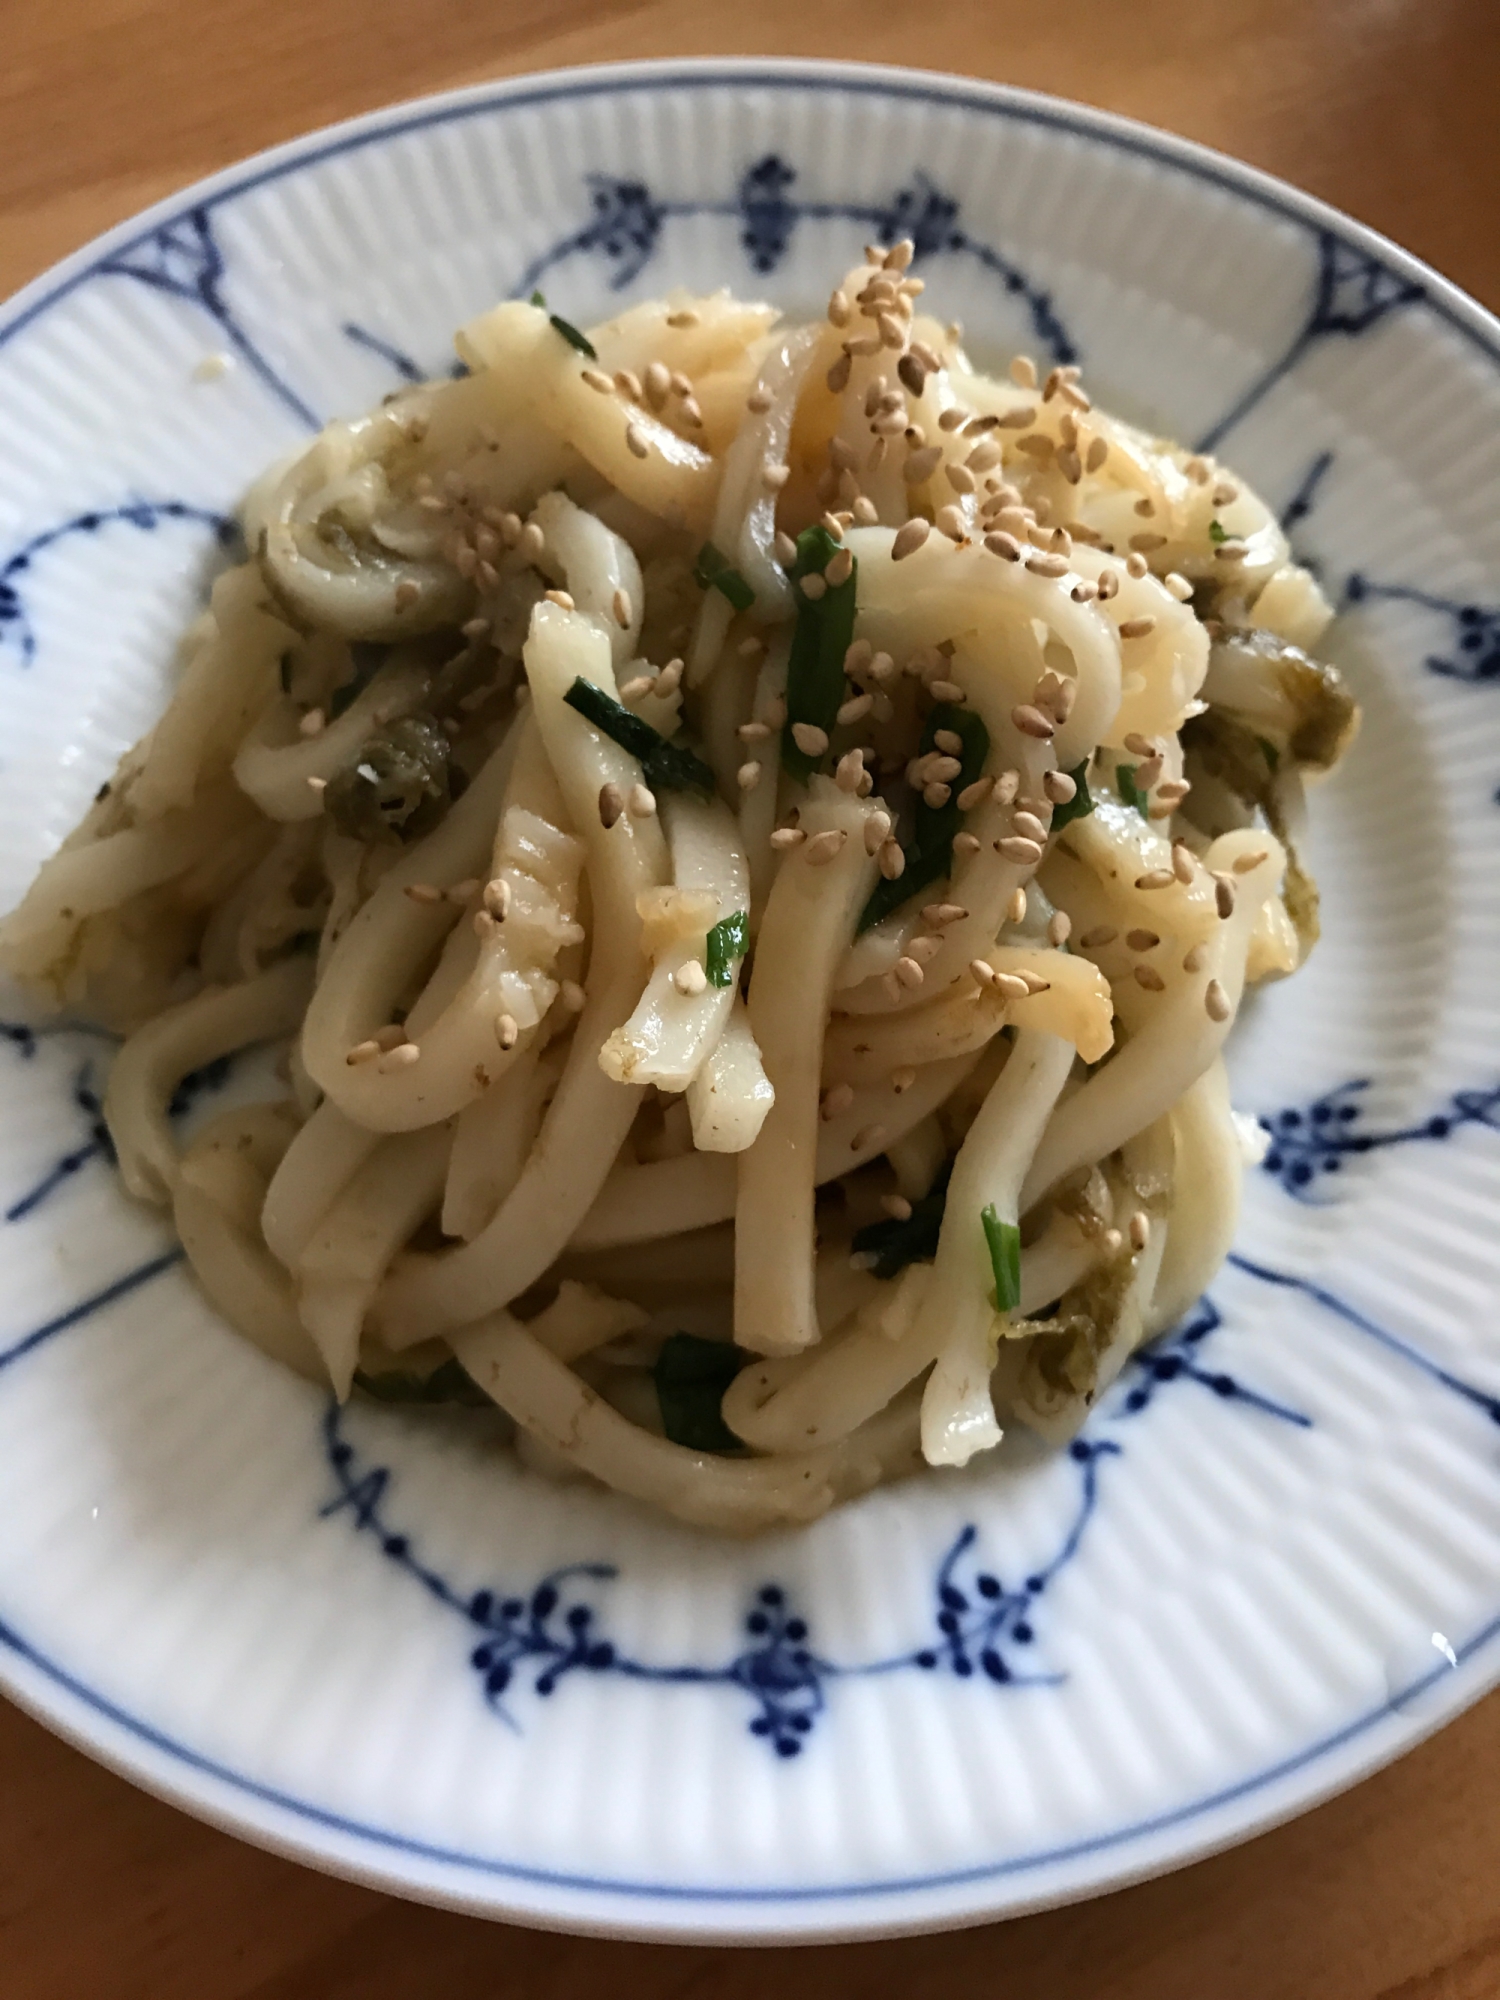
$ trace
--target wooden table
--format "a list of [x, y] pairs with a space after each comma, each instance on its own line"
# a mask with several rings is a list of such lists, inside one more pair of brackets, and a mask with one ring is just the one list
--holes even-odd
[[[722, 0], [319, 0], [8, 0], [0, 91], [0, 292], [7, 292], [108, 224], [251, 150], [395, 98], [541, 66], [633, 56], [728, 53], [834, 55], [966, 70], [1103, 105], [1224, 148], [1317, 192], [1411, 247], [1493, 307], [1500, 307], [1499, 5], [1493, 0], [1105, 0], [1026, 9], [941, 0], [910, 7], [767, 0], [753, 10]], [[9, 2000], [388, 2000], [409, 1994], [468, 2000], [514, 1992], [549, 2000], [622, 1992], [679, 1996], [950, 1996], [967, 1988], [1028, 2000], [1492, 2000], [1500, 1991], [1500, 1695], [1391, 1770], [1295, 1824], [1183, 1873], [1082, 1907], [949, 1937], [772, 1954], [611, 1945], [526, 1933], [404, 1905], [265, 1856], [132, 1791], [0, 1704], [0, 1988]]]

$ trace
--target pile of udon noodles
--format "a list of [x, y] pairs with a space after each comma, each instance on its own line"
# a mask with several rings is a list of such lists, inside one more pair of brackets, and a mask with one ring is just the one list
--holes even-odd
[[[959, 1465], [1000, 1439], [1002, 1416], [1066, 1439], [1133, 1350], [1189, 1308], [1230, 1244], [1243, 1157], [1219, 1053], [1246, 984], [1294, 971], [1316, 934], [1316, 891], [1295, 857], [1304, 774], [1332, 766], [1357, 718], [1336, 674], [1307, 658], [1331, 612], [1263, 502], [1215, 464], [1094, 410], [1074, 368], [978, 374], [952, 328], [921, 315], [909, 243], [869, 252], [812, 325], [721, 293], [640, 304], [582, 336], [537, 303], [502, 303], [456, 336], [466, 375], [400, 391], [267, 474], [243, 506], [247, 561], [222, 573], [186, 642], [177, 693], [3, 927], [3, 964], [46, 1005], [123, 1031], [105, 1111], [128, 1190], [169, 1209], [205, 1293], [249, 1341], [334, 1390], [461, 1369], [509, 1415], [528, 1464], [583, 1473], [689, 1521], [738, 1531], [803, 1518], [920, 1464]], [[732, 1340], [742, 1362], [716, 1412], [744, 1450], [705, 1452], [665, 1437], [652, 1372], [666, 1335]], [[182, 1078], [232, 1051], [283, 1043], [276, 1098], [219, 1112], [184, 1147], [171, 1105]]]

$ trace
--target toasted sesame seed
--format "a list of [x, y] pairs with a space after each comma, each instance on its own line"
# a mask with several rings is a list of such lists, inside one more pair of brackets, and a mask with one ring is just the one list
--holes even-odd
[[617, 823], [625, 809], [624, 797], [619, 787], [612, 783], [606, 783], [601, 787], [598, 797], [598, 812], [601, 823], [607, 830]]
[[1231, 865], [1234, 874], [1243, 875], [1256, 868], [1268, 858], [1266, 850], [1257, 850], [1236, 856]]
[[938, 937], [928, 934], [921, 934], [913, 937], [908, 941], [907, 954], [924, 967], [934, 959], [941, 949], [941, 941]]
[[482, 892], [482, 901], [485, 911], [497, 921], [502, 921], [509, 915], [512, 894], [510, 884], [501, 877], [496, 877], [486, 883]]
[[867, 854], [873, 858], [890, 834], [892, 822], [888, 813], [878, 810], [871, 813], [866, 819], [863, 826], [863, 843]]
[[1209, 981], [1205, 991], [1204, 1000], [1205, 1008], [1211, 1020], [1218, 1022], [1225, 1022], [1233, 1011], [1226, 991], [1218, 979], [1214, 978]]
[[837, 587], [848, 581], [853, 572], [854, 560], [852, 552], [846, 548], [840, 548], [827, 564], [824, 575], [828, 587]]
[[584, 367], [581, 372], [581, 379], [592, 389], [601, 394], [613, 394], [615, 386], [608, 375], [593, 367]]
[[950, 463], [944, 467], [944, 477], [954, 491], [965, 497], [973, 495], [977, 489], [977, 482], [974, 474], [963, 465]]
[[328, 780], [319, 776], [309, 776], [306, 780], [307, 788], [320, 793], [327, 789]]
[[1214, 486], [1211, 496], [1212, 503], [1216, 506], [1228, 506], [1239, 498], [1239, 490], [1232, 482], [1222, 481]]
[[616, 623], [622, 628], [626, 628], [632, 623], [633, 607], [629, 593], [622, 587], [616, 587], [612, 599], [612, 612]]
[[1134, 980], [1146, 991], [1159, 992], [1164, 990], [1165, 983], [1160, 974], [1152, 967], [1144, 963], [1137, 963], [1132, 969]]
[[1054, 804], [1066, 803], [1075, 797], [1077, 788], [1074, 780], [1065, 772], [1050, 770], [1043, 774], [1042, 785], [1044, 796]]
[[1049, 944], [1058, 949], [1067, 942], [1071, 934], [1072, 920], [1066, 911], [1057, 910], [1048, 921], [1047, 934]]
[[982, 844], [978, 837], [968, 830], [961, 830], [953, 838], [953, 851], [957, 856], [968, 857], [979, 852]]
[[668, 661], [657, 676], [654, 685], [655, 693], [664, 697], [676, 692], [681, 682], [684, 670], [684, 661], [680, 658], [674, 658]]
[[1060, 555], [1038, 552], [1026, 558], [1026, 567], [1030, 572], [1048, 578], [1057, 578], [1067, 574], [1070, 566], [1066, 558]]
[[891, 552], [893, 560], [900, 561], [922, 547], [930, 532], [930, 524], [922, 517], [914, 517], [903, 525], [897, 532], [893, 540]]
[[[909, 1220], [912, 1214], [912, 1203], [900, 1194], [888, 1193], [881, 1197], [881, 1206], [884, 1213], [893, 1220], [904, 1222]], [[892, 1077], [893, 1088], [895, 1084], [895, 1072]]]
[[808, 836], [798, 827], [783, 827], [775, 830], [770, 837], [770, 844], [775, 851], [782, 852], [787, 851], [804, 843]]
[[653, 690], [654, 682], [651, 676], [641, 675], [631, 678], [619, 689], [622, 702], [631, 703], [642, 698]]
[[826, 386], [832, 394], [839, 394], [847, 387], [850, 377], [852, 364], [850, 355], [846, 352], [841, 353], [829, 369], [826, 376]]
[[482, 885], [478, 878], [470, 877], [461, 880], [449, 886], [444, 893], [448, 901], [462, 907], [472, 901], [479, 895]]
[[832, 1086], [824, 1093], [820, 1102], [820, 1118], [825, 1122], [829, 1122], [851, 1108], [854, 1101], [854, 1091], [848, 1083], [842, 1082]]
[[763, 467], [760, 476], [762, 486], [769, 492], [779, 492], [785, 487], [790, 477], [790, 469], [786, 464], [770, 463]]
[[811, 601], [818, 601], [825, 595], [828, 585], [824, 576], [816, 572], [809, 572], [799, 579], [799, 587], [805, 597]]
[[1157, 788], [1157, 799], [1169, 808], [1174, 807], [1191, 791], [1191, 784], [1185, 780], [1165, 780]]
[[1102, 924], [1092, 928], [1079, 939], [1081, 947], [1086, 950], [1100, 949], [1116, 941], [1118, 933], [1114, 927], [1107, 924]]
[[751, 721], [739, 726], [736, 732], [737, 737], [744, 742], [760, 742], [766, 740], [772, 732], [768, 724], [760, 721]]
[[1076, 448], [1068, 446], [1057, 452], [1056, 461], [1058, 469], [1069, 483], [1075, 485], [1079, 484], [1083, 475], [1083, 466]]
[[835, 780], [840, 789], [850, 793], [857, 793], [865, 774], [863, 758], [860, 749], [852, 749], [840, 758], [835, 770]]
[[796, 561], [798, 553], [796, 543], [782, 531], [778, 531], [774, 539], [774, 552], [779, 563], [785, 568], [790, 567]]
[[1177, 880], [1185, 885], [1193, 882], [1196, 875], [1196, 858], [1190, 849], [1180, 840], [1172, 845], [1172, 867]]
[[570, 613], [576, 609], [575, 601], [569, 593], [560, 589], [549, 589], [544, 594], [545, 600]]
[[1055, 725], [1052, 719], [1032, 704], [1019, 704], [1011, 710], [1011, 721], [1017, 730], [1039, 740], [1050, 740], [1055, 734]]
[[1126, 934], [1126, 944], [1132, 951], [1144, 953], [1155, 949], [1161, 942], [1159, 934], [1149, 929], [1136, 928]]
[[848, 297], [841, 288], [836, 288], [830, 296], [826, 317], [837, 329], [847, 326], [850, 316], [850, 307]]
[[1028, 905], [1027, 893], [1024, 887], [1018, 886], [1012, 893], [1008, 902], [1006, 912], [1006, 921], [1014, 926], [1025, 921]]
[[1096, 473], [1104, 464], [1109, 454], [1109, 444], [1104, 437], [1095, 437], [1089, 445], [1085, 459], [1085, 470], [1091, 474]]
[[689, 959], [672, 974], [672, 983], [677, 991], [684, 996], [693, 997], [705, 991], [708, 983], [704, 968], [697, 959]]
[[995, 990], [1007, 1000], [1021, 1000], [1030, 997], [1031, 988], [1026, 979], [1019, 974], [1000, 972], [995, 975], [993, 982]]
[[753, 760], [740, 765], [736, 774], [737, 787], [745, 793], [753, 790], [760, 781], [762, 768], [759, 762]]
[[675, 329], [684, 329], [697, 326], [700, 322], [700, 315], [693, 309], [681, 309], [666, 316], [665, 325]]
[[906, 862], [904, 851], [894, 838], [887, 838], [880, 847], [877, 858], [879, 869], [883, 878], [889, 880], [899, 880], [905, 870]]
[[1249, 553], [1247, 544], [1237, 541], [1227, 541], [1215, 547], [1215, 560], [1226, 562], [1238, 562], [1244, 560]]
[[420, 1047], [416, 1042], [405, 1041], [386, 1050], [378, 1057], [376, 1065], [378, 1073], [391, 1073], [414, 1065], [420, 1058]]
[[419, 882], [405, 885], [404, 893], [412, 901], [421, 904], [436, 904], [443, 900], [444, 891], [434, 884]]
[[1147, 636], [1155, 630], [1156, 620], [1151, 616], [1141, 616], [1122, 621], [1117, 629], [1120, 637], [1127, 640]]
[[968, 971], [982, 990], [993, 985], [996, 977], [994, 968], [983, 957], [976, 957], [969, 962]]
[[566, 1012], [577, 1013], [582, 1011], [586, 1003], [586, 993], [582, 985], [570, 979], [564, 979], [560, 984], [558, 994], [558, 1002]]
[[1179, 602], [1186, 602], [1192, 597], [1192, 584], [1177, 571], [1167, 573], [1162, 580], [1163, 585], [1171, 596]]
[[1133, 1250], [1138, 1253], [1146, 1250], [1150, 1237], [1150, 1224], [1148, 1215], [1142, 1210], [1136, 1210], [1131, 1214], [1128, 1224], [1128, 1239]]
[[807, 756], [819, 758], [826, 753], [829, 743], [828, 735], [824, 730], [813, 724], [805, 722], [796, 722], [791, 725], [791, 733], [797, 747]]
[[1127, 556], [1125, 564], [1127, 572], [1132, 578], [1138, 579], [1142, 578], [1148, 574], [1148, 566], [1143, 555], [1135, 551]]
[[633, 455], [639, 459], [646, 459], [650, 450], [644, 435], [634, 423], [627, 423], [625, 431], [625, 440], [627, 447]]
[[1112, 570], [1106, 569], [1101, 571], [1097, 581], [1097, 589], [1098, 597], [1101, 602], [1107, 601], [1117, 595], [1120, 586], [1118, 575]]
[[1138, 789], [1144, 792], [1152, 789], [1160, 777], [1163, 766], [1163, 760], [1159, 753], [1144, 760], [1136, 767], [1135, 782]]
[[923, 968], [915, 958], [908, 955], [899, 958], [892, 969], [895, 978], [900, 986], [910, 989], [915, 989], [923, 984], [925, 976]]
[[648, 818], [654, 816], [657, 810], [657, 801], [655, 796], [644, 784], [636, 783], [630, 789], [627, 800], [628, 811], [633, 818]]
[[874, 698], [869, 692], [856, 695], [841, 705], [836, 714], [836, 721], [840, 727], [849, 727], [863, 720], [873, 710]]
[[936, 810], [948, 805], [951, 795], [951, 786], [942, 780], [930, 780], [922, 788], [922, 799], [929, 808]]
[[847, 832], [842, 829], [827, 829], [811, 836], [806, 842], [804, 856], [809, 865], [817, 866], [826, 865], [842, 850], [847, 840]]
[[374, 1059], [382, 1053], [381, 1043], [374, 1039], [367, 1039], [353, 1046], [347, 1051], [345, 1059], [347, 1066], [357, 1066]]
[[1040, 844], [1047, 838], [1047, 829], [1039, 818], [1027, 811], [1016, 811], [1013, 821], [1013, 830], [1017, 835]]
[[942, 677], [931, 680], [928, 684], [928, 691], [932, 699], [937, 703], [950, 706], [961, 705], [966, 701], [966, 692], [959, 683]]
[[923, 484], [932, 477], [943, 457], [942, 446], [932, 445], [910, 453], [902, 466], [902, 478], [907, 485]]
[[1038, 842], [1020, 835], [1004, 837], [995, 843], [996, 850], [1006, 859], [1021, 865], [1034, 867], [1042, 860], [1043, 848]]
[[1003, 806], [1011, 804], [1016, 798], [1019, 788], [1019, 773], [1013, 770], [1009, 770], [1000, 774], [995, 781], [994, 794], [997, 803]]
[[989, 533], [984, 537], [984, 547], [990, 553], [1011, 562], [1019, 561], [1022, 554], [1021, 544], [1008, 532], [997, 530]]
[[1170, 886], [1176, 879], [1171, 868], [1149, 870], [1135, 879], [1134, 885], [1137, 890], [1154, 891]]
[[1208, 952], [1206, 944], [1199, 942], [1190, 947], [1182, 961], [1182, 967], [1185, 972], [1194, 973], [1200, 971], [1207, 962]]

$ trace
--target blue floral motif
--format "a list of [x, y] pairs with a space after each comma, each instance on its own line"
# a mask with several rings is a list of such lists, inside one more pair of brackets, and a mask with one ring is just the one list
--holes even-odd
[[1258, 1120], [1271, 1141], [1261, 1165], [1294, 1199], [1316, 1206], [1315, 1188], [1322, 1177], [1339, 1173], [1347, 1159], [1381, 1149], [1422, 1141], [1442, 1141], [1463, 1125], [1477, 1124], [1500, 1131], [1500, 1088], [1456, 1091], [1442, 1109], [1413, 1124], [1382, 1131], [1357, 1130], [1362, 1116], [1361, 1096], [1369, 1087], [1369, 1079], [1358, 1077], [1333, 1088], [1305, 1107], [1287, 1108]]
[[608, 266], [610, 287], [620, 290], [634, 280], [652, 259], [667, 221], [696, 216], [721, 216], [739, 223], [741, 245], [753, 270], [765, 276], [780, 266], [799, 224], [832, 220], [855, 224], [884, 245], [910, 235], [918, 260], [942, 253], [970, 255], [1027, 306], [1035, 333], [1054, 363], [1076, 362], [1079, 350], [1058, 315], [1051, 293], [1036, 286], [1018, 265], [961, 227], [959, 204], [919, 171], [885, 203], [803, 200], [794, 193], [798, 172], [779, 155], [769, 154], [752, 163], [740, 177], [733, 201], [712, 198], [657, 201], [642, 181], [589, 176], [593, 219], [534, 258], [515, 283], [512, 296], [528, 296], [554, 268], [578, 254], [600, 254]]
[[[89, 1059], [75, 1072], [71, 1088], [72, 1106], [82, 1119], [83, 1138], [62, 1152], [31, 1187], [9, 1203], [2, 1213], [6, 1224], [22, 1221], [89, 1163], [99, 1160], [114, 1164], [115, 1148], [103, 1115], [103, 1103], [95, 1084], [93, 1058]], [[168, 1104], [168, 1114], [174, 1121], [184, 1117], [202, 1095], [221, 1088], [231, 1072], [232, 1057], [220, 1057], [183, 1077]], [[82, 1035], [114, 1045], [116, 1038], [104, 1031], [65, 1024], [38, 1028], [22, 1023], [0, 1022], [0, 1038], [16, 1048], [24, 1060], [33, 1059], [42, 1038]]]
[[1281, 356], [1246, 390], [1227, 413], [1201, 438], [1196, 449], [1205, 452], [1216, 450], [1226, 436], [1294, 369], [1315, 344], [1332, 337], [1354, 338], [1366, 333], [1392, 312], [1423, 297], [1425, 289], [1329, 231], [1317, 230], [1318, 268], [1306, 319]]
[[1330, 449], [1325, 449], [1316, 455], [1298, 483], [1280, 515], [1280, 526], [1289, 534], [1309, 517], [1317, 503], [1322, 485], [1335, 460], [1335, 453]]
[[1358, 572], [1351, 574], [1345, 588], [1345, 606], [1383, 601], [1411, 603], [1449, 620], [1451, 631], [1448, 653], [1429, 655], [1424, 663], [1428, 670], [1440, 676], [1472, 684], [1485, 684], [1500, 678], [1500, 607], [1484, 605], [1478, 601], [1449, 598], [1409, 586], [1377, 583]]
[[311, 429], [318, 429], [321, 421], [265, 357], [238, 320], [223, 293], [228, 268], [205, 204], [198, 206], [160, 228], [153, 235], [100, 263], [99, 272], [124, 277], [200, 307], [216, 324], [232, 348], [292, 414]]
[[0, 646], [8, 642], [18, 646], [23, 663], [29, 666], [35, 658], [37, 636], [25, 601], [23, 579], [32, 571], [36, 558], [70, 537], [95, 534], [114, 525], [126, 525], [144, 532], [153, 532], [164, 522], [182, 521], [208, 527], [221, 548], [232, 549], [238, 540], [238, 526], [232, 518], [216, 511], [176, 500], [155, 502], [138, 498], [113, 507], [85, 511], [36, 534], [0, 564]]
[[1149, 1407], [1162, 1387], [1176, 1381], [1191, 1381], [1225, 1401], [1235, 1400], [1296, 1427], [1312, 1428], [1312, 1418], [1247, 1386], [1225, 1371], [1204, 1368], [1199, 1357], [1204, 1342], [1222, 1327], [1223, 1318], [1211, 1299], [1203, 1297], [1184, 1324], [1131, 1356], [1126, 1366], [1135, 1379], [1115, 1414], [1116, 1420], [1139, 1415]]
[[331, 1403], [323, 1419], [324, 1448], [337, 1491], [321, 1511], [324, 1519], [348, 1512], [359, 1531], [373, 1535], [384, 1554], [443, 1606], [461, 1616], [476, 1633], [468, 1655], [487, 1702], [509, 1725], [516, 1721], [507, 1704], [525, 1671], [533, 1693], [547, 1697], [572, 1673], [607, 1673], [660, 1685], [732, 1687], [754, 1705], [748, 1731], [783, 1758], [796, 1757], [826, 1709], [830, 1687], [842, 1680], [915, 1669], [968, 1679], [977, 1672], [998, 1686], [1057, 1686], [1059, 1675], [1021, 1669], [1014, 1655], [1035, 1643], [1035, 1603], [1077, 1553], [1098, 1503], [1100, 1466], [1121, 1452], [1118, 1444], [1078, 1438], [1066, 1454], [1080, 1476], [1079, 1500], [1063, 1540], [1049, 1560], [1008, 1589], [993, 1570], [977, 1565], [978, 1530], [965, 1524], [937, 1567], [931, 1637], [895, 1655], [868, 1661], [839, 1662], [822, 1655], [812, 1643], [809, 1623], [781, 1584], [769, 1581], [756, 1589], [743, 1623], [748, 1644], [724, 1663], [646, 1661], [632, 1656], [606, 1634], [598, 1608], [579, 1586], [608, 1583], [618, 1574], [608, 1563], [581, 1563], [555, 1569], [525, 1591], [461, 1590], [424, 1560], [407, 1534], [391, 1526], [385, 1510], [395, 1480], [387, 1466], [364, 1466], [342, 1430], [343, 1412]]

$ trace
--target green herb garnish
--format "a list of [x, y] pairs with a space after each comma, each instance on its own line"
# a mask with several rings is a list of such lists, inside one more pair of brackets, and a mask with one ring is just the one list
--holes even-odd
[[1210, 521], [1208, 529], [1208, 535], [1210, 542], [1216, 545], [1226, 542], [1229, 538], [1228, 534], [1219, 520], [1215, 518]]
[[546, 301], [544, 293], [539, 289], [535, 289], [530, 296], [529, 303], [534, 307], [544, 310], [546, 309]]
[[567, 704], [640, 761], [648, 785], [654, 789], [690, 791], [711, 797], [716, 784], [711, 768], [689, 750], [665, 741], [649, 723], [631, 712], [595, 684], [581, 677], [576, 678], [563, 698]]
[[999, 1219], [994, 1205], [986, 1205], [980, 1213], [995, 1280], [995, 1303], [999, 1311], [1012, 1312], [1020, 1305], [1020, 1231], [1017, 1224]]
[[978, 715], [952, 705], [932, 709], [922, 736], [919, 755], [932, 751], [937, 730], [948, 730], [961, 737], [961, 773], [952, 783], [948, 804], [931, 808], [922, 800], [916, 807], [913, 838], [905, 848], [906, 866], [899, 879], [878, 881], [860, 917], [858, 929], [861, 933], [951, 871], [953, 836], [960, 830], [963, 814], [957, 802], [963, 790], [981, 775], [989, 748], [988, 732]]
[[1262, 736], [1256, 736], [1256, 741], [1264, 756], [1270, 772], [1274, 775], [1277, 771], [1280, 759], [1280, 753], [1276, 745], [1268, 739]]
[[456, 1404], [475, 1408], [493, 1407], [492, 1402], [469, 1376], [457, 1359], [450, 1356], [427, 1376], [405, 1371], [355, 1372], [354, 1385], [373, 1399], [390, 1404]]
[[745, 953], [748, 943], [748, 911], [738, 911], [721, 920], [707, 933], [705, 955], [705, 973], [710, 984], [721, 988], [730, 986], [734, 980], [736, 966]]
[[721, 1414], [722, 1397], [746, 1361], [745, 1355], [732, 1344], [678, 1332], [664, 1340], [653, 1373], [665, 1435], [670, 1441], [695, 1451], [722, 1454], [742, 1452], [744, 1444], [730, 1431]]
[[711, 542], [705, 542], [699, 552], [694, 569], [694, 578], [704, 590], [717, 589], [738, 612], [748, 611], [754, 603], [754, 593], [750, 585]]
[[1050, 828], [1054, 834], [1073, 821], [1087, 816], [1093, 812], [1094, 806], [1087, 784], [1087, 758], [1066, 775], [1072, 778], [1075, 788], [1074, 796], [1066, 802], [1057, 804], [1054, 809]]
[[1144, 818], [1149, 817], [1149, 794], [1136, 785], [1135, 772], [1137, 767], [1122, 763], [1116, 766], [1116, 783], [1120, 798], [1125, 805], [1133, 808]]
[[597, 360], [597, 351], [587, 337], [568, 321], [555, 313], [549, 315], [549, 323], [571, 346], [591, 361]]
[[894, 1277], [910, 1263], [931, 1261], [936, 1255], [953, 1163], [952, 1158], [945, 1163], [928, 1192], [912, 1204], [912, 1214], [905, 1220], [888, 1219], [864, 1226], [853, 1235], [851, 1247], [856, 1254], [874, 1255], [873, 1274], [884, 1281]]
[[856, 605], [857, 563], [842, 583], [828, 586], [821, 597], [811, 600], [797, 586], [803, 577], [823, 572], [842, 546], [824, 527], [815, 524], [798, 537], [796, 558], [790, 570], [796, 604], [796, 625], [788, 662], [786, 695], [787, 723], [782, 734], [782, 762], [789, 774], [806, 781], [821, 761], [800, 750], [792, 734], [793, 724], [808, 723], [831, 735], [844, 694], [844, 660], [852, 641]]

